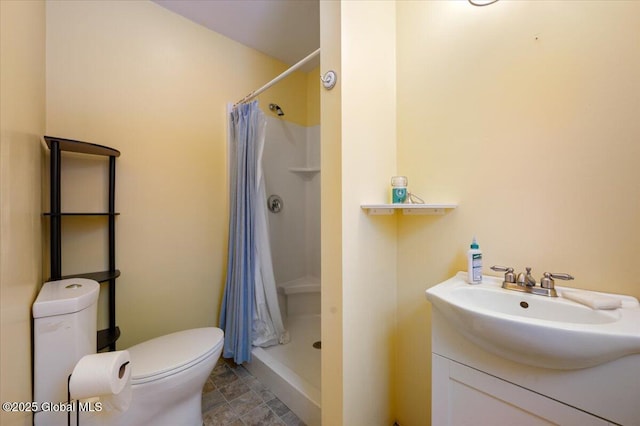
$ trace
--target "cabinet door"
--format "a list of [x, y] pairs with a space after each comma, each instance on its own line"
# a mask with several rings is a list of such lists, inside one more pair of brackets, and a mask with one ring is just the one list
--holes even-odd
[[602, 426], [610, 423], [567, 405], [508, 382], [437, 355], [433, 353], [432, 362], [432, 414], [433, 426], [484, 426], [507, 425], [530, 426], [550, 425], [577, 426]]

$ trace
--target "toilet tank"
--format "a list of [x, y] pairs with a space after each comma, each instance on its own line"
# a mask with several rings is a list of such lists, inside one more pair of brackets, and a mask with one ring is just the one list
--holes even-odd
[[67, 380], [77, 362], [85, 355], [96, 353], [97, 343], [97, 303], [100, 286], [96, 281], [79, 278], [73, 278], [56, 281], [50, 281], [43, 285], [33, 305], [32, 311], [34, 320], [34, 402], [60, 402], [67, 401]]

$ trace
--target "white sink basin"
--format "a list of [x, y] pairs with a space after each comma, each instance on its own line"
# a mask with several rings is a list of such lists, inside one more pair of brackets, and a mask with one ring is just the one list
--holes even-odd
[[[598, 295], [621, 299], [621, 308], [607, 310], [597, 310], [561, 297], [549, 297], [518, 292], [501, 288], [502, 278], [484, 276], [482, 284], [471, 285], [466, 282], [466, 273], [460, 271], [456, 276], [425, 291], [427, 298], [458, 332], [488, 352], [521, 363], [545, 368], [560, 369], [577, 369], [591, 367], [632, 354], [640, 353], [640, 305], [634, 297], [579, 290], [586, 295]], [[556, 286], [559, 294], [564, 290], [576, 290]]]

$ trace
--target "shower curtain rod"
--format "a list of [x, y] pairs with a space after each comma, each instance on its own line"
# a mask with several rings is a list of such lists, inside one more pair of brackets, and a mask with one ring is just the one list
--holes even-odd
[[234, 107], [240, 104], [245, 103], [253, 99], [263, 92], [289, 75], [305, 64], [316, 56], [320, 53], [320, 48], [319, 48], [298, 62], [266, 84], [258, 89], [252, 92], [234, 104]]

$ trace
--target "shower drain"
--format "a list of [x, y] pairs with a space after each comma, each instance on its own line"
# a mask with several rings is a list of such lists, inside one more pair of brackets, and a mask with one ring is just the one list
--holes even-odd
[[312, 346], [317, 349], [321, 349], [321, 341], [318, 341], [314, 342]]

